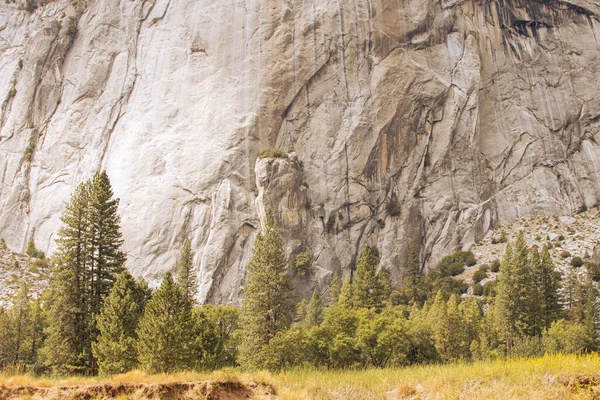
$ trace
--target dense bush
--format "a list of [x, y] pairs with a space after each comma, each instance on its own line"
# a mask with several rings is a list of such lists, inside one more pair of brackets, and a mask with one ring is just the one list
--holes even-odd
[[584, 352], [592, 340], [589, 332], [584, 325], [576, 323], [571, 323], [563, 319], [551, 323], [551, 327], [543, 333], [543, 338], [542, 338], [544, 350], [548, 353], [573, 353], [578, 354]]
[[563, 250], [560, 254], [561, 258], [564, 258], [565, 259], [571, 256], [570, 252], [566, 250]]
[[474, 273], [472, 278], [474, 283], [478, 283], [482, 281], [484, 279], [488, 278], [488, 274], [485, 270], [481, 270], [481, 269]]
[[309, 272], [312, 259], [311, 255], [309, 252], [305, 251], [300, 253], [296, 256], [295, 262], [296, 270], [299, 276], [304, 276], [308, 274]]
[[578, 268], [584, 265], [584, 262], [582, 258], [578, 256], [574, 256], [571, 261], [571, 265], [576, 268]]
[[496, 295], [496, 290], [497, 282], [495, 281], [487, 281], [483, 286], [483, 295], [486, 297], [495, 297]]
[[494, 273], [495, 273], [499, 272], [501, 264], [501, 262], [497, 259], [491, 263], [490, 271]]
[[442, 277], [455, 276], [460, 274], [464, 272], [466, 266], [474, 266], [476, 263], [476, 259], [471, 251], [456, 251], [453, 255], [444, 257], [436, 267]]
[[259, 154], [258, 157], [259, 159], [270, 158], [287, 158], [287, 153], [279, 149], [271, 147], [263, 149]]
[[494, 237], [492, 237], [492, 244], [496, 244], [505, 243], [508, 241], [508, 237], [507, 236], [506, 231], [502, 230], [500, 235], [498, 238]]
[[401, 214], [401, 207], [400, 203], [397, 199], [396, 197], [392, 197], [388, 202], [386, 206], [386, 208], [388, 215], [393, 217], [398, 216]]

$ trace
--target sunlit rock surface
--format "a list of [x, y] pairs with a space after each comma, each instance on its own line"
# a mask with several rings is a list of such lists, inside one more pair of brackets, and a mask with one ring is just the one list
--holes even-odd
[[[600, 128], [600, 1], [594, 0], [399, 0], [176, 0], [123, 0], [53, 1], [28, 13], [20, 1], [0, 4], [0, 234], [12, 249], [22, 250], [31, 234], [41, 249], [52, 252], [60, 214], [73, 188], [99, 168], [107, 169], [119, 198], [129, 270], [156, 282], [173, 266], [184, 237], [191, 237], [199, 270], [201, 301], [239, 303], [253, 241], [267, 208], [277, 214], [294, 276], [294, 255], [305, 250], [312, 254], [311, 273], [294, 279], [298, 296], [325, 288], [334, 270], [348, 276], [365, 242], [377, 246], [383, 263], [391, 269], [395, 282], [400, 284], [408, 245], [418, 243], [425, 268], [455, 249], [478, 242], [492, 228], [521, 217], [570, 213], [600, 200], [600, 147], [595, 140]], [[256, 155], [267, 146], [289, 151], [288, 158], [258, 160]], [[389, 216], [388, 203], [399, 206], [400, 215]]]

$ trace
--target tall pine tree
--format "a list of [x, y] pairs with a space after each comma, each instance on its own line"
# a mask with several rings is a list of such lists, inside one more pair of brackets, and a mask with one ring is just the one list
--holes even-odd
[[100, 173], [96, 173], [90, 184], [91, 188], [90, 199], [88, 207], [88, 214], [89, 226], [88, 233], [90, 240], [90, 264], [91, 280], [90, 284], [91, 294], [91, 311], [93, 319], [99, 314], [104, 299], [109, 293], [118, 276], [123, 270], [125, 255], [120, 249], [123, 242], [118, 211], [119, 199], [113, 199], [113, 193], [107, 173], [104, 171]]
[[314, 290], [310, 301], [306, 309], [306, 314], [304, 319], [303, 324], [306, 328], [310, 328], [315, 326], [319, 326], [323, 320], [323, 306], [320, 295], [318, 294], [317, 290]]
[[136, 331], [139, 320], [145, 308], [146, 298], [143, 288], [141, 289], [128, 271], [123, 270], [105, 301], [97, 321], [97, 326], [99, 333], [97, 341], [92, 344], [94, 355], [98, 361], [100, 374], [106, 375], [122, 373], [134, 369], [137, 364], [137, 353], [135, 347], [137, 336]]
[[42, 355], [46, 365], [53, 373], [68, 374], [84, 374], [90, 372], [91, 343], [89, 332], [91, 317], [89, 302], [91, 294], [90, 285], [90, 269], [89, 250], [91, 246], [89, 242], [89, 214], [88, 210], [91, 186], [88, 180], [77, 187], [61, 218], [63, 226], [59, 231], [57, 242], [58, 248], [53, 257], [53, 268], [48, 290], [45, 294], [45, 311], [48, 324], [45, 331], [47, 337], [42, 350]]
[[[509, 352], [512, 348], [515, 340], [523, 336], [539, 334], [536, 323], [538, 313], [537, 309], [538, 305], [536, 301], [540, 298], [535, 284], [537, 280], [533, 275], [532, 266], [523, 232], [521, 231], [518, 235], [513, 249], [508, 245], [501, 265], [496, 302], [496, 314], [499, 332]], [[536, 265], [541, 262], [533, 260]]]
[[120, 229], [120, 218], [118, 214], [118, 199], [113, 199], [113, 193], [106, 171], [94, 175], [93, 179], [80, 184], [75, 191], [62, 216], [63, 227], [59, 230], [57, 242], [58, 248], [53, 259], [54, 266], [47, 298], [47, 339], [43, 351], [47, 366], [57, 372], [83, 374], [95, 374], [97, 370], [96, 361], [91, 350], [91, 345], [98, 335], [95, 322], [103, 303], [119, 273], [123, 270], [125, 256], [120, 247], [123, 241]]
[[191, 303], [181, 287], [175, 284], [171, 274], [167, 273], [163, 279], [161, 286], [155, 293], [147, 304], [136, 331], [138, 339], [136, 343], [136, 348], [139, 361], [143, 370], [152, 373], [166, 373], [191, 368], [199, 356], [194, 333], [194, 321], [192, 317]]
[[287, 265], [278, 225], [272, 214], [268, 212], [263, 232], [259, 232], [256, 238], [251, 259], [248, 266], [248, 278], [244, 291], [244, 300], [240, 317], [240, 334], [241, 340], [239, 352], [239, 361], [242, 367], [249, 369], [259, 369], [264, 367], [267, 361], [266, 348], [270, 341], [276, 334], [289, 326], [291, 314], [289, 306], [286, 301], [290, 288], [287, 275]]
[[195, 303], [195, 299], [197, 292], [197, 281], [196, 274], [193, 263], [193, 255], [190, 241], [186, 238], [180, 253], [177, 264], [177, 282], [183, 289], [186, 295], [193, 304]]
[[14, 326], [14, 343], [15, 347], [14, 351], [15, 355], [14, 366], [23, 366], [32, 362], [30, 350], [32, 333], [32, 305], [27, 284], [23, 284], [15, 299], [13, 306], [11, 309], [12, 319]]
[[535, 276], [539, 275], [539, 290], [540, 288], [538, 309], [540, 313], [541, 326], [543, 330], [550, 328], [551, 324], [562, 317], [562, 307], [560, 301], [560, 294], [561, 286], [560, 279], [560, 274], [556, 269], [551, 257], [547, 246], [543, 246], [540, 259], [540, 271], [534, 271]]
[[353, 287], [353, 303], [355, 308], [370, 308], [381, 309], [385, 300], [385, 290], [384, 285], [377, 273], [378, 258], [373, 252], [370, 246], [366, 244], [356, 268], [354, 279], [352, 283]]

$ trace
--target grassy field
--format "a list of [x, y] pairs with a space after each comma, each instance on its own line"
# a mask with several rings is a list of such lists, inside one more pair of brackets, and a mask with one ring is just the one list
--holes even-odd
[[395, 369], [356, 371], [330, 371], [298, 370], [275, 374], [263, 372], [249, 374], [234, 370], [205, 373], [182, 373], [170, 375], [146, 375], [137, 371], [106, 378], [68, 378], [64, 379], [34, 378], [26, 376], [0, 376], [0, 386], [54, 387], [58, 386], [95, 385], [122, 383], [151, 383], [172, 384], [177, 382], [210, 381], [227, 381], [254, 382], [272, 385], [278, 395], [257, 398], [279, 398], [287, 400], [314, 399], [488, 399], [600, 399], [600, 356], [595, 354], [583, 356], [550, 356], [534, 359], [483, 362], [437, 366], [426, 366]]

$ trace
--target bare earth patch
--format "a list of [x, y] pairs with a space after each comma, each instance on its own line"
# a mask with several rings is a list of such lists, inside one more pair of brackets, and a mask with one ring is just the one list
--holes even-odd
[[74, 400], [85, 399], [103, 400], [116, 399], [140, 400], [144, 399], [155, 400], [183, 399], [228, 400], [255, 399], [260, 400], [274, 400], [279, 399], [274, 389], [270, 385], [253, 383], [243, 383], [235, 381], [208, 381], [204, 382], [145, 383], [111, 383], [95, 385], [67, 386], [47, 388], [29, 387], [22, 386], [18, 387], [0, 386], [0, 399], [14, 399], [49, 400], [70, 399]]

